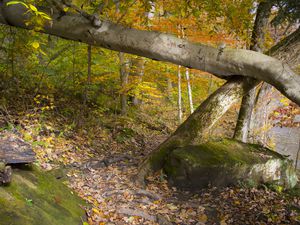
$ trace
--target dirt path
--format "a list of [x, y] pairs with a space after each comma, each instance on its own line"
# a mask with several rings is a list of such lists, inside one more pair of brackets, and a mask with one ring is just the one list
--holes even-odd
[[132, 151], [128, 149], [117, 154], [109, 154], [102, 160], [90, 160], [86, 163], [80, 165], [69, 172], [70, 186], [82, 197], [92, 204], [92, 209], [88, 210], [89, 223], [94, 225], [105, 224], [182, 224], [223, 224], [299, 224], [299, 218], [300, 199], [296, 197], [287, 199], [284, 195], [264, 189], [228, 188], [220, 189], [212, 188], [193, 193], [184, 191], [180, 191], [173, 187], [169, 187], [163, 175], [159, 174], [149, 178], [146, 190], [140, 189], [132, 182], [132, 177], [137, 171], [138, 166], [145, 155], [138, 152], [148, 152], [165, 138], [157, 138], [156, 144], [151, 143], [147, 143], [143, 151]]

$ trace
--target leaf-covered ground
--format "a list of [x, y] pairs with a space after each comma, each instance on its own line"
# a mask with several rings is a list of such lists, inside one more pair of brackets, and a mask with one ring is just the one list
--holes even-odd
[[132, 178], [136, 174], [139, 165], [148, 153], [168, 137], [154, 127], [149, 128], [148, 124], [138, 124], [133, 121], [109, 121], [95, 132], [82, 129], [77, 133], [70, 129], [58, 130], [57, 125], [48, 122], [41, 125], [40, 121], [29, 120], [18, 121], [19, 127], [6, 127], [32, 144], [38, 156], [38, 164], [46, 170], [54, 170], [60, 166], [66, 169], [65, 175], [67, 184], [84, 199], [89, 202], [91, 207], [87, 208], [88, 224], [93, 225], [108, 224], [180, 224], [184, 225], [191, 224], [291, 224], [300, 224], [300, 198], [282, 193], [274, 192], [266, 188], [257, 189], [241, 188], [228, 188], [218, 189], [213, 187], [194, 193], [179, 190], [169, 186], [164, 175], [160, 173], [148, 178], [148, 184], [146, 189], [142, 189], [136, 186]]
[[296, 224], [300, 223], [299, 211], [299, 198], [293, 198], [265, 189], [229, 188], [218, 189], [216, 188], [211, 188], [194, 193], [180, 191], [173, 187], [169, 187], [163, 176], [159, 174], [149, 179], [147, 189], [143, 190], [136, 187], [131, 179], [138, 169], [133, 155], [131, 160], [112, 164], [106, 167], [96, 168], [88, 167], [84, 169], [80, 167], [71, 174], [70, 185], [73, 188], [84, 198], [88, 200], [94, 207], [88, 211], [90, 224], [224, 224]]

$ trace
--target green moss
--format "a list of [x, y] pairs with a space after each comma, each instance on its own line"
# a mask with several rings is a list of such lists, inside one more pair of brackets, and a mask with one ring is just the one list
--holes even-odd
[[171, 153], [174, 148], [174, 146], [178, 146], [179, 142], [179, 140], [174, 139], [172, 140], [168, 140], [167, 144], [162, 144], [158, 150], [152, 154], [151, 153], [150, 163], [153, 170], [154, 170], [162, 168], [167, 156]]
[[44, 225], [81, 224], [81, 218], [84, 214], [84, 210], [81, 209], [80, 205], [86, 205], [80, 198], [75, 195], [63, 184], [50, 174], [46, 172], [41, 172], [36, 167], [31, 170], [26, 170], [14, 169], [13, 174], [12, 183], [9, 185], [0, 187], [0, 201], [1, 207], [0, 212], [1, 224], [24, 225]]
[[[178, 157], [187, 161], [191, 164], [195, 166], [200, 165], [204, 166], [206, 165], [208, 166], [224, 164], [225, 165], [247, 164], [256, 163], [262, 159], [257, 156], [256, 148], [251, 145], [246, 145], [246, 144], [228, 139], [224, 139], [224, 140], [216, 142], [209, 142], [201, 145], [193, 146], [188, 146], [174, 150], [173, 154]], [[271, 154], [266, 153], [267, 156]]]
[[217, 186], [223, 186], [232, 185], [240, 183], [247, 186], [256, 186], [261, 183], [278, 185], [288, 189], [294, 187], [298, 180], [291, 163], [283, 156], [270, 150], [257, 145], [246, 144], [235, 140], [227, 139], [217, 141], [213, 141], [199, 145], [191, 145], [174, 149], [168, 157], [164, 166], [164, 169], [169, 178], [169, 180], [177, 186], [190, 188], [205, 187], [210, 184]]

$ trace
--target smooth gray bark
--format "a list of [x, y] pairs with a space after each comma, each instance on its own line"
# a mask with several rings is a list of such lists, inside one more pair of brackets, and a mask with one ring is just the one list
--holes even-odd
[[143, 185], [145, 177], [149, 175], [149, 173], [156, 171], [162, 168], [168, 155], [177, 147], [182, 147], [186, 145], [203, 143], [207, 139], [210, 129], [230, 107], [252, 88], [257, 85], [257, 81], [253, 79], [249, 81], [240, 76], [233, 78], [208, 97], [177, 129], [171, 136], [149, 155], [149, 156], [142, 164], [139, 169], [139, 172], [136, 178], [137, 183]]
[[[162, 61], [167, 61], [190, 68], [199, 69], [213, 74], [222, 78], [228, 78], [232, 76], [240, 75], [250, 77], [270, 83], [290, 99], [300, 105], [300, 77], [291, 70], [289, 66], [278, 60], [260, 53], [248, 50], [235, 49], [225, 48], [221, 55], [217, 48], [187, 41], [168, 34], [151, 31], [145, 31], [128, 28], [106, 21], [96, 21], [102, 26], [95, 26], [91, 21], [79, 14], [68, 14], [61, 16], [55, 13], [51, 15], [54, 20], [49, 24], [45, 24], [43, 32], [64, 38], [83, 42], [117, 51], [120, 51]], [[6, 1], [1, 1], [0, 23], [32, 30], [32, 27], [27, 27], [25, 23], [29, 15], [23, 13], [27, 10], [20, 5], [5, 6]], [[49, 9], [48, 13], [51, 14]]]
[[[181, 125], [178, 128], [171, 136], [149, 155], [149, 156], [142, 164], [136, 179], [139, 184], [144, 184], [144, 178], [150, 173], [158, 170], [162, 168], [168, 155], [176, 148], [191, 144], [198, 144], [204, 142], [207, 138], [210, 129], [233, 104], [246, 94], [260, 82], [254, 79], [241, 77], [227, 82], [222, 87], [218, 89], [212, 94], [195, 110], [193, 114], [189, 116], [185, 122]], [[292, 34], [284, 39], [282, 42], [287, 43], [286, 47], [291, 50], [290, 45], [294, 46], [296, 39], [291, 40]], [[281, 51], [278, 51], [271, 54], [275, 57], [279, 57]], [[293, 54], [285, 54], [286, 57], [293, 56]], [[277, 48], [276, 44], [273, 48]], [[284, 59], [288, 61], [288, 58]]]
[[[243, 96], [241, 105], [237, 122], [234, 134], [234, 138], [243, 142], [247, 143], [252, 113], [254, 108], [256, 96], [256, 87], [252, 88], [245, 96]], [[261, 52], [263, 51], [263, 47], [265, 40], [265, 35], [270, 15], [272, 6], [272, 2], [260, 2], [257, 9], [257, 12], [252, 33], [250, 49], [254, 51]]]

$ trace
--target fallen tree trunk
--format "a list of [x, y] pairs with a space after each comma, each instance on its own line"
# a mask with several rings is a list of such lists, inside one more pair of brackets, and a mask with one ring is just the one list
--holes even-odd
[[[229, 78], [237, 75], [250, 77], [270, 83], [290, 99], [300, 105], [300, 77], [291, 70], [289, 66], [276, 59], [254, 51], [228, 48], [220, 49], [198, 43], [193, 43], [168, 34], [151, 31], [146, 31], [129, 28], [106, 21], [97, 21], [94, 23], [80, 14], [68, 13], [64, 15], [57, 13], [51, 13], [51, 8], [49, 8], [48, 13], [52, 18], [51, 23], [46, 23], [41, 31], [45, 33], [55, 35], [60, 37], [110, 49], [137, 55], [157, 60], [170, 62], [190, 68], [199, 69], [213, 74], [222, 78]], [[6, 6], [7, 0], [2, 0], [0, 3], [0, 23], [27, 29], [34, 29], [26, 25], [26, 22], [29, 18], [29, 13], [25, 14], [26, 10], [22, 5], [14, 5]]]

